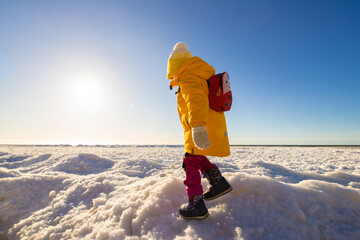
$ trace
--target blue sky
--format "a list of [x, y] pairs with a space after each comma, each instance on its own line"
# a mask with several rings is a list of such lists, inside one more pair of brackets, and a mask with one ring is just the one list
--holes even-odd
[[0, 1], [0, 143], [23, 144], [57, 144], [61, 143], [80, 144], [183, 144], [183, 131], [178, 118], [174, 91], [169, 91], [166, 75], [167, 59], [174, 45], [180, 41], [187, 43], [192, 54], [200, 57], [216, 68], [216, 72], [229, 71], [234, 100], [233, 107], [226, 115], [231, 144], [360, 144], [360, 1], [271, 1], [4, 1]]

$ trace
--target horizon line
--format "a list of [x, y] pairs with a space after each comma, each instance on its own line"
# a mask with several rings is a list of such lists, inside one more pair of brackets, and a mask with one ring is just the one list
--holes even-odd
[[[4, 144], [0, 143], [0, 146], [14, 146], [21, 147], [19, 146], [38, 147], [49, 147], [53, 146], [68, 147], [184, 147], [184, 144]], [[358, 144], [230, 144], [230, 147], [360, 147], [360, 145]]]

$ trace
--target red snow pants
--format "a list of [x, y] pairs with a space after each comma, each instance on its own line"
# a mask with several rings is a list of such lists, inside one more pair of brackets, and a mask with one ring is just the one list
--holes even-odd
[[186, 191], [189, 198], [190, 199], [191, 199], [196, 195], [202, 195], [203, 191], [201, 183], [201, 177], [199, 171], [200, 170], [202, 174], [204, 174], [206, 170], [210, 169], [211, 168], [216, 167], [216, 165], [211, 163], [208, 159], [207, 157], [200, 155], [194, 155], [186, 153], [184, 158], [183, 159], [183, 167], [186, 173], [186, 178], [184, 181], [185, 187], [186, 185]]

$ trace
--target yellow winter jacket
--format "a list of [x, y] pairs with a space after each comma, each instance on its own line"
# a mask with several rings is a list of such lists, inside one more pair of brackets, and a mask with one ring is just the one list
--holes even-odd
[[[230, 155], [230, 150], [227, 130], [225, 116], [223, 112], [217, 112], [211, 109], [210, 109], [208, 101], [208, 86], [206, 80], [215, 74], [215, 69], [200, 58], [198, 57], [191, 57], [186, 60], [176, 72], [172, 73], [171, 70], [171, 64], [168, 68], [167, 78], [171, 80], [170, 87], [179, 86], [179, 89], [177, 95], [177, 104], [180, 120], [184, 129], [185, 151], [191, 154], [200, 155], [224, 157]], [[192, 127], [203, 125], [206, 127], [210, 143], [210, 147], [203, 150], [198, 149], [193, 142], [191, 131]]]

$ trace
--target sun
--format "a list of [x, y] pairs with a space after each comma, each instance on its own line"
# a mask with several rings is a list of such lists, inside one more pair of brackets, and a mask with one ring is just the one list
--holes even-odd
[[70, 105], [78, 109], [87, 110], [96, 108], [101, 106], [103, 101], [104, 95], [103, 90], [103, 86], [100, 79], [95, 76], [90, 75], [86, 75], [82, 74], [84, 75], [77, 76], [71, 79], [68, 86], [68, 91], [67, 98]]

